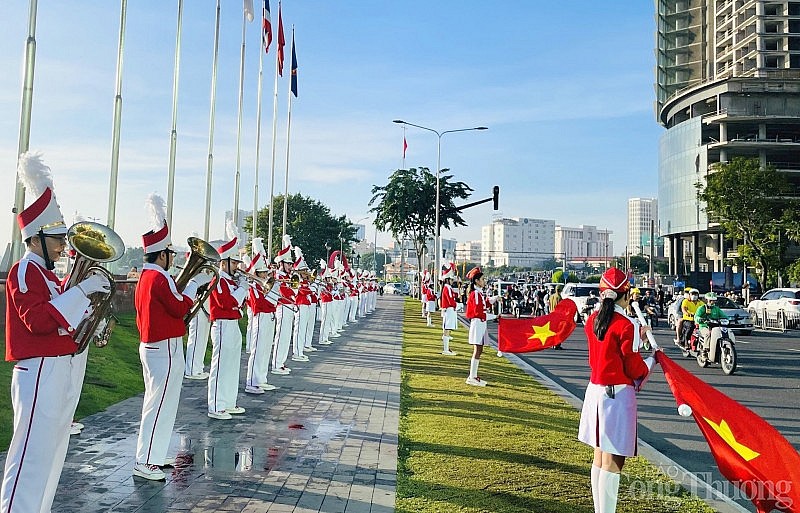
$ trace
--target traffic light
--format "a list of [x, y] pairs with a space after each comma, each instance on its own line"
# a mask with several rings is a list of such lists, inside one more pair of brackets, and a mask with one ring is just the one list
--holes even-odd
[[493, 210], [497, 211], [499, 208], [499, 186], [494, 186], [493, 189]]

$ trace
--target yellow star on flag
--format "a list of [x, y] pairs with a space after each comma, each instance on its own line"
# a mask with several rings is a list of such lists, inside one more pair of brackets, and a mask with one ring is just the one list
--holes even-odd
[[705, 417], [702, 417], [726, 443], [738, 454], [746, 461], [750, 461], [761, 455], [759, 453], [753, 450], [737, 441], [730, 427], [724, 419], [717, 424]]
[[550, 322], [548, 322], [543, 326], [532, 325], [532, 328], [535, 332], [528, 337], [529, 340], [533, 340], [537, 339], [540, 340], [542, 345], [545, 345], [547, 340], [552, 336], [557, 334], [550, 329]]

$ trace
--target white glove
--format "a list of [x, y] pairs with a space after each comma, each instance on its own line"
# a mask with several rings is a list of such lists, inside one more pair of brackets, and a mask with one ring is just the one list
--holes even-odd
[[243, 275], [240, 275], [237, 280], [237, 284], [239, 287], [243, 287], [247, 286], [248, 290], [249, 288], [249, 283], [247, 277]]
[[211, 282], [212, 278], [212, 275], [205, 273], [199, 273], [189, 281], [196, 283], [198, 287], [205, 285]]
[[106, 293], [110, 292], [110, 284], [107, 278], [101, 274], [94, 274], [85, 279], [76, 286], [87, 296], [93, 293], [100, 292]]
[[182, 294], [190, 298], [194, 298], [196, 296], [198, 288], [198, 284], [192, 278], [187, 284], [182, 292]]

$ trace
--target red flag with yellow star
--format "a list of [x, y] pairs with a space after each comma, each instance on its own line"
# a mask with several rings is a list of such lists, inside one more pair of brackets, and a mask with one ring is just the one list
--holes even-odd
[[575, 317], [576, 307], [574, 302], [562, 300], [550, 314], [533, 318], [524, 318], [520, 319], [504, 317], [499, 317], [498, 334], [498, 350], [502, 352], [515, 353], [533, 352], [555, 346], [563, 342], [574, 330], [576, 326]]
[[776, 510], [789, 513], [800, 513], [800, 454], [778, 431], [761, 417], [741, 404], [715, 389], [690, 373], [659, 351], [656, 355], [682, 415], [692, 415], [707, 441], [721, 473], [732, 483], [741, 489], [744, 495], [750, 498], [760, 513], [766, 513]]

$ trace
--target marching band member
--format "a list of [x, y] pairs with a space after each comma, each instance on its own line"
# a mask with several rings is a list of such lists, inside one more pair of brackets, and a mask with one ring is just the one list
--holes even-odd
[[319, 283], [312, 275], [307, 268], [304, 272], [300, 272], [303, 278], [307, 283], [310, 291], [309, 298], [310, 303], [309, 316], [305, 340], [304, 352], [314, 352], [318, 349], [312, 346], [314, 333], [318, 316], [319, 292]]
[[[334, 260], [334, 270], [332, 274], [334, 282], [332, 289], [333, 301], [333, 314], [331, 332], [328, 338], [337, 338], [341, 336], [341, 331], [344, 323], [345, 305], [345, 301], [343, 275], [343, 263], [339, 260]], [[330, 256], [332, 260], [336, 252]]]
[[[277, 387], [268, 383], [268, 377], [270, 360], [275, 333], [275, 313], [278, 300], [277, 290], [280, 285], [276, 282], [270, 290], [266, 290], [257, 282], [250, 287], [248, 299], [248, 306], [252, 312], [252, 322], [248, 325], [251, 341], [251, 351], [249, 357], [245, 393], [262, 394], [267, 390], [275, 390]], [[265, 251], [262, 238], [258, 237], [252, 240], [253, 261], [252, 268], [258, 277], [267, 279], [269, 271], [265, 262]]]
[[349, 317], [349, 321], [353, 323], [357, 323], [358, 300], [359, 296], [357, 277], [356, 271], [350, 267], [349, 271], [350, 281], [350, 288], [349, 307], [348, 311]]
[[223, 420], [231, 419], [233, 414], [243, 414], [245, 409], [236, 405], [239, 379], [242, 339], [238, 321], [241, 317], [241, 307], [248, 294], [249, 285], [243, 277], [237, 283], [232, 276], [241, 260], [238, 254], [238, 230], [230, 219], [226, 231], [231, 240], [221, 245], [218, 249], [220, 260], [219, 280], [213, 283], [210, 298], [210, 310], [212, 349], [212, 356], [208, 386], [208, 417]]
[[295, 272], [301, 275], [301, 279], [299, 283], [299, 287], [295, 294], [295, 304], [297, 308], [294, 315], [292, 342], [293, 353], [291, 357], [293, 361], [308, 361], [308, 357], [304, 353], [310, 317], [311, 301], [310, 297], [311, 293], [306, 276], [309, 268], [303, 257], [302, 249], [298, 246], [294, 247], [295, 260], [293, 267]]
[[168, 463], [167, 454], [178, 408], [185, 365], [182, 338], [186, 331], [184, 318], [192, 306], [198, 287], [211, 281], [207, 275], [201, 274], [191, 279], [182, 293], [177, 290], [174, 279], [168, 274], [175, 253], [171, 247], [171, 239], [165, 219], [166, 215], [164, 199], [152, 193], [148, 198], [147, 205], [153, 228], [142, 236], [145, 260], [135, 293], [136, 320], [140, 335], [139, 353], [145, 388], [133, 475], [151, 480], [164, 480], [166, 475], [160, 467]]
[[485, 279], [480, 267], [475, 267], [466, 275], [470, 282], [470, 291], [466, 309], [466, 317], [470, 319], [469, 342], [473, 347], [473, 355], [470, 362], [470, 372], [466, 381], [468, 385], [484, 387], [488, 384], [477, 375], [481, 353], [487, 337], [486, 330], [486, 322], [495, 316], [490, 313], [491, 305], [497, 300], [497, 296], [488, 298], [484, 295]]
[[14, 418], [14, 430], [6, 458], [0, 500], [0, 512], [50, 512], [67, 451], [71, 424], [82, 386], [87, 354], [75, 355], [78, 347], [72, 336], [91, 304], [87, 296], [97, 292], [108, 293], [110, 285], [105, 275], [93, 274], [66, 291], [52, 270], [66, 247], [67, 228], [54, 194], [50, 169], [42, 162], [40, 153], [25, 153], [19, 157], [18, 178], [35, 201], [17, 215], [17, 219], [26, 250], [22, 258], [10, 268], [6, 285], [6, 361], [15, 361], [11, 379], [11, 400]]
[[436, 294], [434, 288], [427, 284], [425, 288], [425, 303], [426, 320], [427, 326], [432, 326], [432, 313], [437, 310], [437, 299]]
[[331, 270], [326, 264], [324, 260], [320, 260], [321, 271], [319, 273], [319, 278], [321, 281], [320, 287], [319, 302], [321, 311], [320, 315], [321, 319], [320, 323], [319, 340], [319, 345], [331, 345], [329, 338], [333, 321], [333, 298], [329, 281], [331, 278], [329, 274]]
[[[186, 349], [184, 379], [200, 380], [207, 379], [209, 375], [204, 369], [204, 361], [211, 325], [209, 318], [209, 299], [206, 300], [189, 322]], [[190, 253], [187, 252], [187, 259]]]
[[591, 370], [590, 382], [587, 387], [581, 415], [578, 439], [594, 448], [594, 457], [591, 473], [591, 485], [595, 510], [607, 513], [614, 513], [616, 509], [620, 475], [626, 457], [637, 455], [637, 403], [634, 385], [636, 381], [645, 379], [655, 360], [651, 357], [643, 359], [639, 350], [649, 328], [626, 316], [624, 308], [629, 304], [630, 285], [626, 273], [616, 268], [609, 268], [601, 277], [599, 288], [602, 301], [600, 309], [591, 314], [585, 324], [589, 350], [589, 362]]
[[452, 279], [456, 276], [456, 266], [452, 262], [443, 266], [440, 279], [442, 284], [441, 299], [442, 321], [443, 333], [442, 337], [443, 343], [443, 347], [442, 354], [452, 356], [458, 354], [450, 350], [449, 345], [451, 339], [450, 332], [457, 328], [456, 301], [456, 293], [451, 284]]
[[420, 278], [420, 299], [423, 319], [428, 317], [427, 307], [428, 297], [428, 285], [430, 277], [426, 268], [422, 274]]
[[292, 271], [293, 263], [291, 252], [291, 238], [288, 234], [283, 236], [283, 247], [273, 259], [278, 266], [275, 274], [276, 280], [280, 287], [280, 297], [276, 311], [276, 327], [273, 349], [272, 374], [287, 375], [291, 372], [285, 365], [290, 349], [294, 319], [294, 300], [295, 292], [286, 282], [290, 280]]

